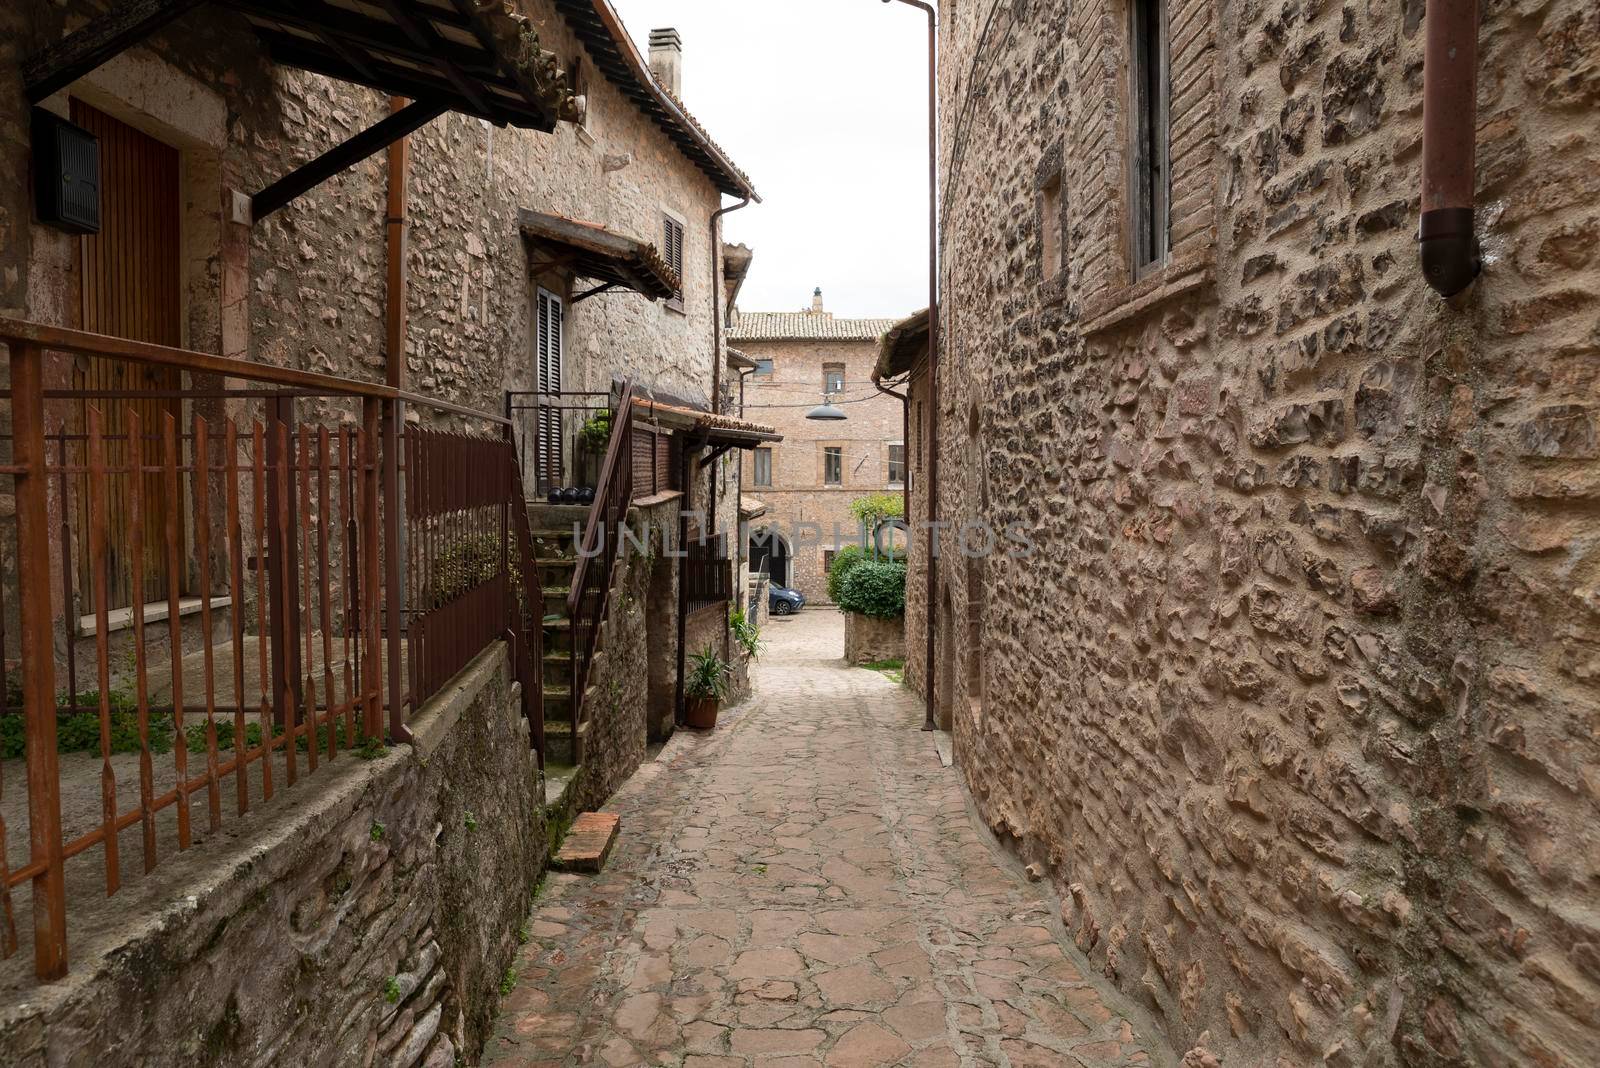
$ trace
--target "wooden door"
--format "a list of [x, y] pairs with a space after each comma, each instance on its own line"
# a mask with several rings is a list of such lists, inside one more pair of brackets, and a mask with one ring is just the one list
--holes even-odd
[[[181, 345], [180, 157], [177, 150], [78, 100], [72, 100], [72, 119], [100, 139], [101, 233], [80, 238], [81, 327], [87, 331], [175, 347]], [[144, 475], [142, 481], [144, 559], [138, 569], [142, 581], [133, 583], [126, 554], [129, 544], [128, 479], [110, 478], [106, 513], [110, 610], [130, 606], [136, 595], [147, 603], [167, 596], [165, 528], [169, 512], [182, 504], [170, 498], [161, 475]], [[143, 428], [145, 464], [152, 466], [158, 457], [165, 414], [181, 417], [181, 401], [174, 397], [86, 398], [102, 410], [104, 432], [115, 439], [107, 443], [107, 462], [117, 467], [128, 463], [127, 412], [137, 411]], [[106, 358], [80, 358], [74, 366], [74, 389], [102, 391], [177, 391], [183, 384], [177, 369], [140, 366]], [[87, 493], [80, 491], [78, 517], [82, 602], [86, 612], [92, 607], [93, 573], [88, 553]], [[182, 544], [178, 546], [178, 560], [185, 559]]]

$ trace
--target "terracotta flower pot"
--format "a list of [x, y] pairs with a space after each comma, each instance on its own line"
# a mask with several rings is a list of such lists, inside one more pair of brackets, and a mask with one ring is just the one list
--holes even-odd
[[688, 701], [685, 716], [687, 727], [699, 730], [715, 730], [719, 709], [719, 701], [715, 698], [693, 698]]

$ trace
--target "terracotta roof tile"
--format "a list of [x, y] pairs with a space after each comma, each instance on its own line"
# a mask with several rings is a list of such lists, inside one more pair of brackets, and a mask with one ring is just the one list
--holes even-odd
[[802, 340], [876, 341], [897, 323], [895, 319], [841, 319], [825, 313], [803, 312], [744, 312], [740, 311], [728, 329], [729, 341]]

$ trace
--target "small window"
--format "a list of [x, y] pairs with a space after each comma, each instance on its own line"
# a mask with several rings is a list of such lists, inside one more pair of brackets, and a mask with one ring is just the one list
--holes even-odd
[[835, 550], [823, 550], [823, 572], [826, 574], [830, 573], [835, 559], [836, 554]]
[[668, 307], [681, 313], [684, 309], [684, 303], [682, 287], [684, 257], [684, 227], [682, 223], [670, 216], [664, 216], [664, 235], [662, 255], [666, 262], [678, 276], [680, 287], [667, 302]]
[[842, 485], [842, 447], [824, 447], [824, 484], [833, 486]]
[[753, 460], [753, 483], [757, 486], [768, 487], [772, 485], [772, 449], [768, 447], [762, 447], [754, 449]]
[[1167, 0], [1132, 0], [1131, 21], [1131, 92], [1134, 120], [1132, 155], [1132, 231], [1134, 276], [1165, 263], [1169, 244], [1170, 220], [1170, 153]]
[[751, 376], [756, 379], [772, 379], [774, 365], [772, 359], [768, 358], [758, 358], [755, 360], [756, 366]]
[[823, 364], [823, 392], [828, 395], [842, 393], [844, 389], [845, 368], [843, 364], [835, 363]]
[[1042, 280], [1047, 282], [1057, 277], [1064, 265], [1064, 250], [1062, 216], [1062, 182], [1059, 172], [1040, 189], [1040, 203], [1042, 243]]
[[887, 482], [892, 485], [903, 485], [905, 481], [905, 447], [903, 443], [889, 443], [887, 447]]
[[585, 95], [585, 82], [582, 56], [572, 56], [567, 69], [567, 89], [576, 98], [585, 98], [585, 102], [578, 125], [584, 129], [588, 129], [588, 110]]

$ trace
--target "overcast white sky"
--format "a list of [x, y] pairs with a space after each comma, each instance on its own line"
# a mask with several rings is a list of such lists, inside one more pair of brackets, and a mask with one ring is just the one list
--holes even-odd
[[764, 201], [723, 218], [725, 239], [750, 245], [756, 257], [738, 303], [745, 311], [793, 311], [809, 305], [813, 286], [822, 286], [827, 308], [842, 317], [902, 317], [927, 305], [926, 84], [926, 17], [915, 8], [875, 0], [612, 0], [643, 53], [652, 27], [676, 26], [684, 41], [684, 102], [753, 182]]

